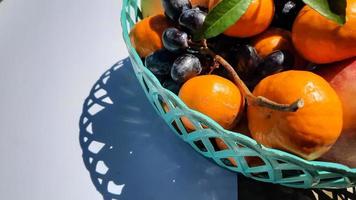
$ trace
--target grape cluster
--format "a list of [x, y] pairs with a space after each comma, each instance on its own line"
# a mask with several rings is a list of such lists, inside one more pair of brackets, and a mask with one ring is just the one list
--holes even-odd
[[[214, 60], [211, 56], [202, 54], [190, 46], [200, 41], [193, 41], [193, 36], [201, 30], [207, 13], [199, 8], [193, 8], [189, 0], [161, 0], [166, 15], [175, 25], [165, 30], [162, 35], [162, 40], [164, 48], [149, 55], [145, 58], [145, 66], [161, 81], [162, 86], [177, 94], [182, 84], [193, 77], [211, 72], [211, 67], [215, 64]], [[280, 50], [273, 52], [263, 59], [258, 54], [253, 46], [249, 45], [250, 41], [245, 39], [230, 37], [222, 34], [218, 36], [207, 40], [208, 47], [228, 61], [247, 86], [251, 89], [262, 79], [267, 76], [281, 71], [286, 69], [293, 64], [293, 56], [288, 52]], [[213, 73], [230, 79], [231, 77], [222, 66], [211, 73]], [[289, 3], [284, 6], [288, 7]], [[281, 2], [283, 0], [275, 0]], [[282, 3], [276, 5], [278, 6], [282, 4]]]
[[189, 0], [161, 0], [165, 13], [166, 17], [173, 21], [176, 26], [168, 28], [162, 33], [162, 40], [164, 48], [149, 55], [145, 58], [145, 65], [161, 82], [163, 86], [175, 93], [178, 93], [180, 86], [189, 79], [198, 75], [204, 72], [202, 62], [204, 65], [206, 61], [196, 52], [192, 51], [190, 48], [190, 41], [192, 40], [192, 36], [200, 30], [204, 22], [207, 13], [197, 8], [193, 8]]
[[273, 52], [263, 59], [258, 55], [254, 47], [247, 45], [241, 45], [235, 50], [236, 54], [235, 69], [237, 72], [247, 84], [253, 88], [255, 84], [251, 84], [251, 82], [256, 83], [265, 77], [275, 73], [277, 73], [290, 68], [293, 66], [294, 59], [292, 55], [287, 51], [279, 50]]
[[[264, 59], [259, 55], [254, 47], [249, 44], [251, 42], [247, 39], [241, 39], [230, 37], [224, 35], [220, 35], [216, 37], [209, 39], [208, 42], [209, 47], [215, 52], [216, 52], [228, 61], [234, 68], [234, 69], [239, 76], [250, 89], [253, 89], [257, 83], [265, 77], [288, 69], [292, 68], [294, 61], [293, 54], [287, 51], [281, 50], [277, 50], [268, 55]], [[231, 78], [225, 69], [220, 67], [220, 68], [215, 70], [213, 73], [226, 78]]]

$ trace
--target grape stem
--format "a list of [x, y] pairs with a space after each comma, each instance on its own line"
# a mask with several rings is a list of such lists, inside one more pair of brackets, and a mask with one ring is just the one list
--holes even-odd
[[[242, 94], [246, 100], [248, 105], [255, 105], [275, 110], [287, 112], [296, 112], [300, 107], [301, 109], [304, 105], [304, 101], [301, 99], [299, 99], [294, 102], [290, 104], [280, 104], [266, 98], [262, 96], [256, 96], [251, 93], [251, 92], [235, 71], [231, 65], [222, 57], [218, 55], [208, 47], [206, 40], [205, 39], [201, 41], [201, 44], [199, 50], [200, 53], [211, 56], [217, 62], [225, 68], [232, 77], [235, 83], [238, 87], [242, 93]], [[215, 64], [212, 68], [217, 67]]]

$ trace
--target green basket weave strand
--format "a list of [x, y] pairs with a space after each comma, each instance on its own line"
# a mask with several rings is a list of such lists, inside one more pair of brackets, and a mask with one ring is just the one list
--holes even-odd
[[[299, 188], [343, 188], [355, 186], [356, 180], [356, 169], [351, 169], [341, 164], [326, 162], [308, 161], [289, 153], [278, 150], [267, 148], [259, 144], [254, 140], [244, 135], [226, 130], [210, 118], [200, 113], [190, 109], [173, 93], [163, 88], [160, 83], [156, 78], [143, 64], [140, 58], [131, 44], [129, 37], [129, 31], [133, 26], [141, 17], [140, 4], [140, 0], [123, 0], [123, 6], [121, 16], [121, 23], [123, 31], [123, 35], [130, 57], [136, 75], [149, 100], [157, 112], [180, 138], [191, 145], [195, 150], [204, 156], [212, 159], [219, 165], [233, 171], [241, 173], [246, 176], [261, 181], [281, 184], [287, 186]], [[217, 138], [222, 139], [228, 148], [224, 150], [213, 149], [212, 141]], [[181, 121], [182, 117], [186, 118], [195, 126], [195, 130], [191, 132], [186, 130]], [[259, 166], [250, 166], [246, 160], [253, 158], [263, 161]], [[228, 161], [232, 159], [235, 161], [237, 166], [232, 165]], [[161, 105], [165, 105], [170, 109], [163, 109]]]

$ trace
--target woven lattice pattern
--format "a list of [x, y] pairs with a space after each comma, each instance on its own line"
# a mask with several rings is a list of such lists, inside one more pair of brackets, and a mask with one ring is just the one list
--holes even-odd
[[[207, 157], [212, 159], [219, 165], [260, 181], [276, 183], [292, 187], [305, 188], [343, 188], [355, 185], [356, 179], [356, 169], [351, 169], [345, 166], [334, 163], [311, 161], [307, 161], [291, 154], [282, 151], [266, 148], [247, 136], [225, 130], [215, 122], [206, 116], [189, 109], [176, 95], [163, 88], [159, 82], [151, 72], [145, 68], [141, 60], [131, 45], [128, 32], [141, 16], [137, 0], [124, 0], [122, 13], [121, 17], [124, 39], [129, 51], [131, 61], [136, 75], [148, 98], [158, 113], [182, 140], [188, 143], [198, 152]], [[222, 140], [228, 148], [224, 150], [215, 149], [213, 142], [218, 139]], [[182, 119], [189, 122], [195, 126], [194, 130], [187, 130], [183, 124]], [[259, 162], [248, 162], [252, 160]]]
[[[122, 132], [117, 132], [122, 127], [116, 127], [118, 123], [117, 119], [113, 119], [113, 114], [117, 112], [119, 106], [114, 102], [120, 102], [119, 94], [126, 94], [126, 96], [131, 96], [135, 94], [128, 94], [129, 91], [119, 87], [114, 89], [112, 85], [122, 85], [116, 81], [124, 77], [117, 77], [118, 71], [125, 63], [128, 64], [127, 60], [119, 62], [103, 74], [100, 78], [94, 85], [88, 97], [85, 101], [83, 106], [83, 110], [80, 121], [80, 141], [83, 152], [83, 158], [85, 165], [90, 173], [92, 181], [99, 192], [103, 195], [104, 199], [114, 200], [115, 199], [132, 199], [132, 194], [127, 189], [128, 180], [133, 178], [129, 176], [124, 179], [125, 167], [131, 165], [127, 159], [124, 164], [122, 162], [125, 157], [125, 150], [121, 145], [128, 143], [125, 138]], [[257, 182], [239, 176], [239, 197], [244, 199], [252, 198], [259, 199], [261, 195], [268, 199], [300, 199], [323, 200], [351, 200], [356, 199], [355, 188], [341, 189], [337, 190], [333, 189], [325, 190], [316, 189], [310, 190], [294, 189], [276, 185]], [[127, 122], [127, 119], [134, 119], [135, 127], [140, 119], [137, 119], [137, 112], [131, 116], [127, 116], [121, 119]], [[125, 108], [130, 108], [130, 112], [132, 112], [133, 105], [122, 105], [121, 110]], [[137, 138], [132, 138], [132, 134], [127, 133], [128, 137], [136, 141], [140, 136], [136, 133]], [[105, 131], [108, 126], [110, 131], [106, 132], [99, 128], [101, 121]], [[209, 186], [213, 184], [220, 185], [218, 180], [213, 183], [208, 183]], [[135, 167], [131, 166], [132, 173], [135, 173]], [[113, 92], [119, 93], [113, 96]], [[201, 144], [197, 143], [201, 150]], [[202, 170], [205, 167], [197, 167]], [[252, 192], [249, 188], [255, 188]], [[134, 153], [129, 150], [128, 154]], [[122, 71], [122, 73], [127, 73], [127, 71]], [[119, 140], [115, 139], [119, 135]], [[112, 113], [108, 115], [103, 113]], [[143, 116], [141, 120], [146, 118]], [[277, 191], [272, 193], [269, 191]], [[191, 178], [196, 180], [196, 177]]]

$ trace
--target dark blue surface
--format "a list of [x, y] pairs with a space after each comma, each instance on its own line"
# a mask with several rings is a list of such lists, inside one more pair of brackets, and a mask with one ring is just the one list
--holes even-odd
[[[127, 58], [112, 68], [109, 73], [104, 74], [94, 87], [85, 103], [80, 127], [81, 131], [80, 136], [84, 162], [98, 191], [103, 194], [105, 199], [142, 200], [225, 200], [237, 200], [237, 175], [219, 167], [211, 161], [204, 158], [176, 136], [156, 113], [146, 98], [132, 70], [131, 64]], [[101, 111], [90, 115], [91, 100], [101, 106]], [[94, 153], [89, 150], [92, 142], [102, 144], [98, 152]], [[109, 184], [123, 187], [121, 193], [108, 190]], [[107, 93], [101, 97], [95, 97], [96, 93], [102, 89]], [[106, 170], [98, 170], [98, 165], [104, 163]], [[109, 98], [112, 102], [104, 103]], [[103, 79], [108, 81], [103, 83]]]

